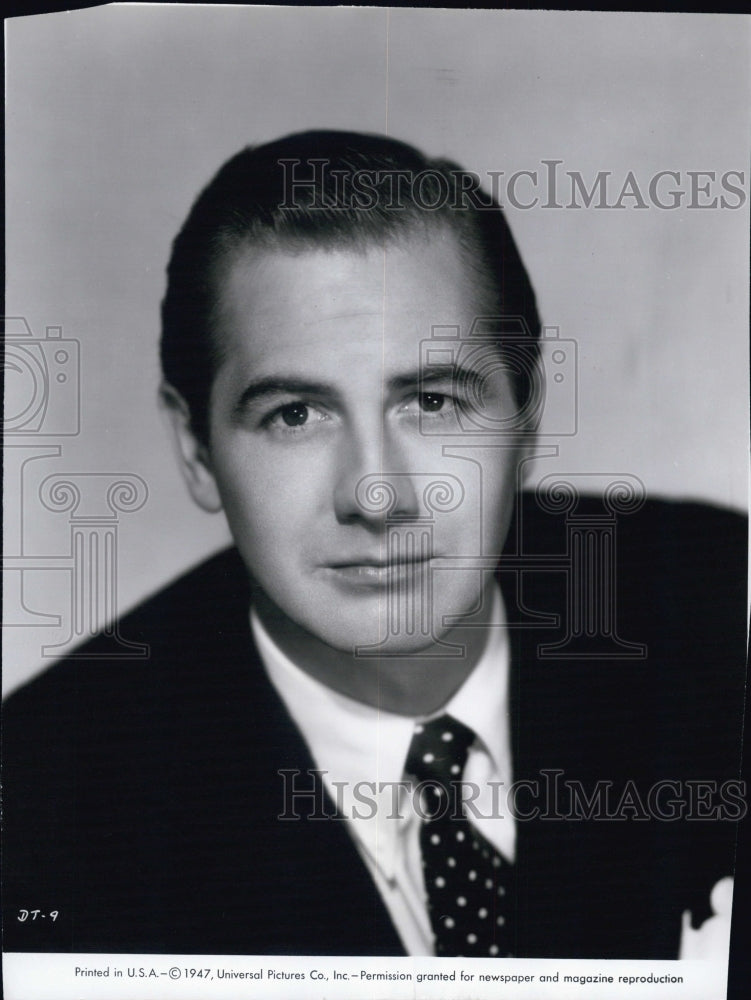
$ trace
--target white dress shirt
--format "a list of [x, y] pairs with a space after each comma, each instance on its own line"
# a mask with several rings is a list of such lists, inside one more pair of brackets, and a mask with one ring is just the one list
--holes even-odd
[[439, 710], [426, 717], [413, 718], [383, 711], [335, 692], [293, 664], [270, 637], [252, 608], [250, 617], [253, 634], [268, 676], [305, 740], [329, 794], [346, 820], [348, 829], [377, 886], [408, 955], [434, 955], [432, 933], [426, 903], [419, 842], [420, 816], [414, 809], [411, 786], [406, 785], [404, 766], [416, 723], [448, 713], [472, 729], [476, 734], [462, 778], [466, 784], [465, 799], [480, 791], [466, 809], [469, 820], [512, 863], [515, 856], [515, 825], [507, 807], [506, 793], [513, 779], [512, 774], [507, 700], [509, 645], [501, 593], [496, 589], [494, 609], [487, 645], [475, 668], [452, 698]]

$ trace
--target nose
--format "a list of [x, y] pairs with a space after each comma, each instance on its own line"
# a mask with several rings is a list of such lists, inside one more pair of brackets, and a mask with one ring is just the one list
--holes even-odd
[[334, 504], [337, 520], [341, 523], [360, 523], [379, 531], [389, 519], [409, 520], [417, 517], [421, 510], [413, 476], [416, 470], [411, 469], [403, 450], [380, 425], [374, 433], [353, 429], [339, 455], [334, 495]]

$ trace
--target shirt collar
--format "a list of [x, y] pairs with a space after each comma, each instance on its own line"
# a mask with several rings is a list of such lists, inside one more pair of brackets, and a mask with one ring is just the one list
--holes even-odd
[[496, 589], [494, 597], [494, 608], [486, 646], [480, 659], [471, 674], [443, 708], [432, 716], [448, 714], [462, 722], [473, 730], [489, 756], [495, 770], [504, 770], [506, 763], [507, 694], [509, 665], [509, 643], [504, 606], [500, 590]]
[[473, 729], [496, 770], [505, 765], [507, 681], [509, 656], [505, 612], [499, 588], [495, 588], [492, 625], [486, 646], [474, 670], [444, 707], [427, 717], [409, 717], [387, 712], [351, 699], [327, 687], [296, 666], [270, 637], [253, 608], [250, 613], [251, 628], [267, 674], [306, 743], [332, 799], [351, 822], [350, 828], [360, 845], [388, 879], [393, 878], [400, 838], [404, 838], [408, 824], [415, 819], [412, 808], [406, 808], [406, 789], [399, 790], [399, 782], [404, 780], [404, 767], [416, 723], [448, 713]]

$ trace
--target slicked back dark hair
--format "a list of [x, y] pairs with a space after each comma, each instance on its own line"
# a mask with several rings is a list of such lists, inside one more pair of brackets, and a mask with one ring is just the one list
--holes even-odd
[[[182, 395], [189, 408], [193, 430], [200, 439], [208, 441], [208, 405], [212, 382], [221, 358], [221, 345], [212, 334], [223, 270], [232, 254], [244, 248], [277, 249], [294, 253], [317, 248], [367, 250], [422, 234], [428, 240], [437, 228], [448, 228], [457, 238], [478, 293], [478, 311], [520, 319], [528, 337], [527, 362], [512, 372], [518, 403], [522, 407], [532, 391], [531, 369], [538, 359], [540, 327], [533, 290], [500, 206], [479, 188], [479, 179], [448, 160], [429, 159], [411, 145], [384, 136], [334, 131], [309, 131], [243, 150], [226, 162], [198, 197], [173, 244], [162, 311], [161, 365], [164, 379]], [[426, 317], [426, 338], [432, 322], [451, 321], [452, 317]], [[499, 349], [503, 352], [503, 336], [499, 334]]]

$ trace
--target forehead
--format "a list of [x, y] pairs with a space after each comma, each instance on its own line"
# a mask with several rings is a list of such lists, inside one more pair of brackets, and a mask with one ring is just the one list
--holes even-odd
[[480, 306], [480, 295], [473, 273], [453, 233], [437, 230], [427, 239], [413, 236], [401, 242], [360, 249], [310, 249], [292, 253], [281, 249], [243, 249], [229, 257], [218, 280], [214, 330], [223, 364], [247, 364], [256, 368], [281, 364], [316, 368], [328, 364], [401, 363], [417, 358], [420, 340], [430, 337], [435, 325], [455, 325], [466, 332]]

